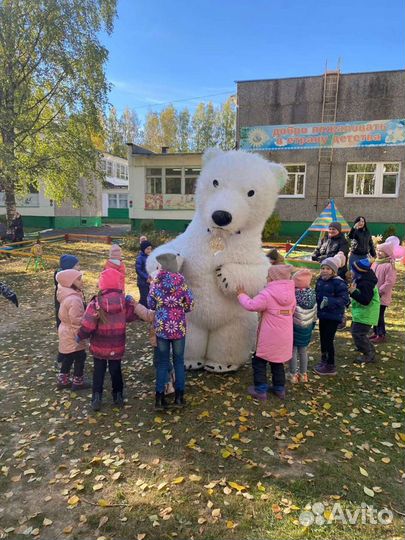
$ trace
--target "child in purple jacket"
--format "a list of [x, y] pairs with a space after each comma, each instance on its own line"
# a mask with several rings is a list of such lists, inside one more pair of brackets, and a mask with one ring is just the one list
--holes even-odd
[[149, 291], [148, 302], [149, 309], [155, 310], [154, 328], [157, 339], [156, 376], [156, 397], [155, 408], [160, 410], [168, 407], [164, 393], [170, 359], [170, 347], [172, 347], [175, 376], [175, 406], [180, 407], [184, 405], [185, 370], [184, 365], [184, 354], [186, 330], [186, 313], [191, 311], [193, 307], [193, 296], [185, 281], [184, 276], [178, 272], [179, 264], [179, 256], [173, 253], [164, 253], [155, 257], [162, 267], [154, 280]]

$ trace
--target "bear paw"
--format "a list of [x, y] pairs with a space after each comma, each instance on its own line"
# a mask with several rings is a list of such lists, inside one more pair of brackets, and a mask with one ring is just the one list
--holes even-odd
[[224, 269], [222, 266], [218, 266], [215, 270], [216, 273], [217, 283], [219, 287], [222, 291], [223, 293], [228, 294], [230, 293], [229, 286], [229, 279], [224, 273]]
[[205, 363], [204, 360], [200, 359], [198, 360], [185, 360], [185, 369], [188, 370], [196, 370], [201, 369], [203, 368]]
[[238, 370], [240, 366], [235, 364], [230, 363], [228, 364], [222, 364], [213, 362], [209, 360], [208, 361], [204, 366], [204, 369], [211, 372], [221, 373], [232, 372]]

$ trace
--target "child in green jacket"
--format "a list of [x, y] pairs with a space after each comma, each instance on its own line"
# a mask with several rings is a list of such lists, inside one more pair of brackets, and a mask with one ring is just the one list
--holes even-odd
[[376, 361], [375, 348], [368, 336], [370, 329], [378, 322], [380, 307], [380, 298], [377, 286], [377, 278], [375, 274], [371, 269], [371, 262], [366, 258], [352, 263], [351, 269], [353, 280], [349, 288], [349, 292], [352, 299], [352, 335], [354, 343], [358, 350], [362, 355], [353, 361], [356, 363], [372, 363]]

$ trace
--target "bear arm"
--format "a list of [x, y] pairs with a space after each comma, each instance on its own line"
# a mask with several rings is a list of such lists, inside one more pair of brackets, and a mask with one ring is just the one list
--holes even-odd
[[229, 263], [217, 267], [215, 272], [216, 276], [217, 284], [221, 291], [226, 295], [235, 295], [238, 288], [243, 288], [249, 296], [255, 296], [266, 284], [267, 267], [262, 264], [252, 265], [254, 264], [243, 264]]

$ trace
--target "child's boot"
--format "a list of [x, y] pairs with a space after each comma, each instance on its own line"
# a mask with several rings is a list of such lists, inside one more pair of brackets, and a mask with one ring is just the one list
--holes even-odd
[[100, 411], [102, 402], [102, 397], [101, 393], [97, 392], [95, 392], [92, 397], [91, 406], [94, 411]]
[[285, 387], [283, 386], [272, 386], [269, 388], [269, 392], [273, 393], [274, 395], [280, 399], [284, 400], [286, 396]]
[[115, 406], [120, 408], [124, 407], [124, 400], [122, 392], [113, 392], [113, 401]]
[[185, 404], [184, 395], [184, 391], [175, 390], [175, 396], [174, 403], [175, 407], [183, 407]]
[[290, 376], [290, 382], [293, 384], [297, 384], [300, 380], [299, 374], [297, 373], [291, 373]]
[[156, 392], [155, 407], [156, 410], [164, 410], [168, 408], [168, 405], [165, 398], [164, 392]]
[[62, 389], [71, 388], [72, 384], [72, 383], [70, 379], [69, 374], [59, 373], [58, 376], [57, 385], [57, 389]]
[[303, 383], [307, 383], [308, 381], [308, 374], [306, 373], [301, 373], [300, 376], [300, 382]]
[[255, 399], [261, 401], [266, 401], [267, 399], [267, 393], [266, 391], [256, 387], [256, 386], [253, 385], [248, 387], [247, 393], [253, 397]]
[[74, 376], [71, 388], [74, 391], [87, 389], [91, 388], [91, 384], [86, 381], [85, 382], [84, 376]]
[[314, 366], [313, 371], [317, 373], [319, 369], [322, 370], [324, 369], [327, 363], [327, 353], [322, 353], [320, 362]]

